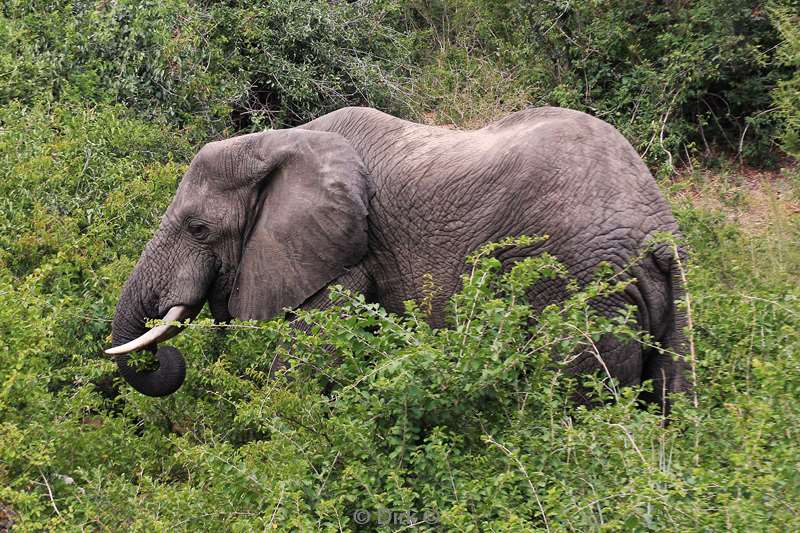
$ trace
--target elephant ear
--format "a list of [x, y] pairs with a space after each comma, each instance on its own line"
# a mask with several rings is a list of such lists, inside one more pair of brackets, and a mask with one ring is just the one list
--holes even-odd
[[229, 310], [236, 318], [263, 320], [271, 318], [285, 308], [295, 308], [361, 260], [367, 250], [367, 219], [370, 190], [361, 159], [346, 140], [338, 134], [298, 129], [291, 129], [248, 136], [255, 161], [242, 166], [254, 170], [255, 180], [252, 188], [251, 219], [229, 303]]

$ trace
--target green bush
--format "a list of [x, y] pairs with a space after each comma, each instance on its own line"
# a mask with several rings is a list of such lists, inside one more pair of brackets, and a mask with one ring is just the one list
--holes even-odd
[[22, 59], [11, 56], [10, 60], [20, 65], [8, 81], [11, 90], [4, 91], [5, 102], [14, 97], [30, 104], [39, 100], [106, 103], [121, 103], [134, 110], [144, 119], [166, 118], [176, 124], [199, 123], [204, 126], [225, 123], [229, 109], [227, 102], [246, 90], [245, 79], [237, 78], [225, 66], [224, 51], [216, 41], [211, 20], [191, 3], [181, 0], [162, 2], [123, 1], [117, 2], [11, 2], [4, 11], [4, 24], [17, 30], [12, 53], [23, 54]]
[[0, 262], [20, 277], [47, 265], [58, 256], [67, 264], [93, 244], [92, 265], [99, 266], [120, 255], [137, 256], [145, 240], [168, 203], [183, 168], [181, 163], [190, 157], [191, 148], [184, 138], [166, 126], [142, 121], [123, 108], [102, 106], [90, 109], [67, 104], [25, 106], [19, 103], [0, 108], [0, 121], [3, 125], [0, 146], [3, 179], [0, 186], [3, 208], [0, 213]]
[[782, 131], [781, 135], [782, 145], [785, 150], [796, 157], [800, 157], [800, 28], [800, 4], [793, 9], [786, 7], [777, 7], [773, 10], [774, 18], [784, 40], [779, 51], [779, 56], [781, 63], [795, 70], [792, 78], [780, 81], [774, 93], [774, 97], [782, 120]]
[[[758, 164], [773, 164], [778, 132], [791, 139], [797, 87], [791, 80], [796, 68], [791, 49], [793, 0], [779, 0], [770, 11], [762, 0], [705, 0], [687, 5], [597, 2], [440, 0], [425, 3], [378, 0], [358, 3], [290, 0], [249, 2], [125, 1], [115, 2], [6, 2], [1, 20], [0, 102], [72, 101], [123, 104], [145, 119], [160, 119], [193, 132], [194, 143], [228, 131], [297, 125], [344, 105], [371, 105], [402, 115], [423, 116], [471, 127], [529, 105], [559, 105], [587, 111], [616, 125], [647, 159], [667, 172], [696, 158], [712, 161], [721, 152]], [[778, 85], [775, 96], [782, 111], [773, 110], [773, 90]], [[781, 37], [776, 25], [782, 27], [787, 43], [780, 47]]]
[[[452, 300], [450, 329], [432, 330], [425, 321], [425, 302], [409, 303], [407, 317], [393, 316], [359, 296], [335, 290], [338, 308], [299, 313], [313, 327], [309, 335], [293, 332], [286, 321], [235, 323], [221, 330], [203, 319], [175, 340], [191, 358], [191, 371], [182, 390], [163, 400], [145, 398], [124, 385], [118, 397], [107, 397], [90, 380], [113, 370], [80, 340], [61, 337], [59, 321], [81, 304], [64, 302], [44, 321], [36, 314], [51, 305], [31, 287], [4, 283], [0, 290], [15, 297], [0, 312], [3, 339], [0, 408], [4, 419], [0, 443], [0, 499], [19, 513], [21, 530], [93, 527], [103, 529], [247, 530], [268, 528], [330, 530], [356, 528], [359, 509], [370, 512], [370, 529], [386, 518], [386, 509], [417, 511], [421, 529], [545, 529], [571, 531], [635, 530], [690, 531], [730, 529], [785, 530], [800, 526], [791, 505], [800, 498], [800, 478], [793, 463], [800, 452], [798, 426], [800, 319], [797, 288], [750, 286], [747, 295], [738, 287], [753, 275], [735, 269], [726, 285], [715, 282], [717, 269], [694, 266], [690, 272], [696, 314], [700, 408], [680, 401], [668, 428], [657, 415], [638, 408], [634, 389], [616, 390], [603, 377], [585, 378], [599, 395], [617, 400], [599, 409], [574, 408], [569, 399], [573, 383], [552, 364], [552, 350], [566, 354], [604, 333], [635, 335], [625, 324], [596, 317], [587, 304], [589, 297], [623, 288], [602, 276], [560, 306], [547, 307], [532, 326], [523, 290], [538, 279], [563, 275], [562, 267], [548, 255], [530, 259], [504, 274], [490, 253], [478, 257], [461, 293]], [[743, 236], [711, 215], [681, 210], [682, 222], [698, 226], [689, 236], [694, 245], [705, 245], [710, 265], [721, 261]], [[60, 342], [79, 347], [73, 361], [55, 364], [46, 357]], [[276, 355], [290, 363], [288, 372], [269, 377]], [[70, 387], [54, 387], [54, 376], [73, 376]], [[341, 357], [339, 365], [330, 365], [330, 347]]]
[[429, 36], [430, 52], [421, 80], [430, 97], [423, 107], [435, 109], [441, 119], [463, 124], [482, 122], [525, 105], [558, 105], [583, 110], [614, 124], [651, 163], [661, 165], [669, 173], [680, 163], [699, 156], [707, 159], [721, 151], [759, 164], [772, 162], [774, 138], [781, 123], [771, 110], [771, 88], [791, 76], [791, 69], [776, 65], [775, 52], [780, 37], [771, 23], [765, 2], [745, 0], [730, 1], [710, 0], [688, 3], [596, 2], [568, 2], [549, 0], [534, 3], [511, 0], [442, 0], [412, 4], [410, 19]]
[[195, 139], [199, 142], [228, 128], [284, 127], [298, 124], [345, 105], [364, 104], [390, 108], [403, 106], [402, 101], [389, 98], [400, 94], [399, 77], [407, 62], [403, 36], [380, 22], [393, 11], [390, 3], [373, 2], [366, 6], [320, 0], [281, 0], [257, 2], [192, 2], [185, 0], [154, 1], [124, 0], [76, 2], [6, 2], [0, 26], [3, 42], [0, 65], [6, 75], [0, 83], [0, 104], [16, 99], [29, 104], [40, 100], [123, 104], [142, 118], [166, 120], [174, 125], [198, 130]]
[[408, 72], [410, 38], [395, 30], [386, 22], [396, 18], [396, 8], [390, 0], [351, 3], [326, 1], [271, 0], [255, 2], [237, 1], [215, 6], [209, 10], [209, 16], [219, 25], [218, 32], [225, 37], [226, 62], [234, 67], [238, 77], [248, 79], [249, 89], [234, 101], [234, 123], [237, 129], [268, 126], [275, 128], [300, 124], [346, 105], [369, 105], [402, 114], [407, 106], [404, 74]]

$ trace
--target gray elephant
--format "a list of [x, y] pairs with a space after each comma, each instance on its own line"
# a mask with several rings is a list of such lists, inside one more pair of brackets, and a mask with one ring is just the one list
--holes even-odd
[[[552, 107], [522, 110], [477, 131], [455, 131], [407, 122], [370, 108], [340, 109], [297, 128], [245, 135], [205, 145], [193, 159], [161, 223], [122, 290], [113, 323], [112, 348], [122, 375], [137, 390], [152, 397], [173, 393], [183, 382], [186, 364], [177, 349], [163, 346], [157, 350], [160, 367], [152, 372], [138, 372], [127, 364], [130, 351], [150, 349], [179, 331], [168, 323], [147, 331], [145, 317], [162, 317], [169, 321], [193, 319], [207, 300], [214, 319], [269, 319], [286, 308], [330, 306], [324, 288], [334, 283], [358, 292], [392, 312], [403, 312], [403, 301], [424, 298], [423, 281], [432, 277], [437, 290], [431, 302], [431, 323], [443, 327], [447, 300], [459, 290], [466, 256], [485, 243], [516, 235], [550, 235], [549, 239], [529, 249], [504, 250], [498, 257], [506, 267], [524, 256], [547, 251], [557, 257], [579, 281], [587, 281], [598, 264], [604, 261], [621, 270], [639, 255], [655, 232], [678, 233], [677, 225], [651, 174], [628, 142], [609, 124], [580, 112]], [[623, 312], [626, 305], [636, 305], [638, 324], [667, 350], [647, 349], [637, 342], [605, 337], [599, 347], [606, 368], [624, 386], [652, 379], [655, 385], [651, 401], [663, 402], [666, 394], [688, 390], [683, 358], [668, 355], [685, 353], [685, 315], [675, 303], [685, 292], [670, 246], [651, 247], [630, 271], [636, 280], [622, 293], [594, 303], [607, 315]], [[532, 306], [539, 308], [567, 295], [562, 281], [536, 284], [530, 294]], [[592, 353], [574, 359], [573, 371], [596, 371], [602, 365]]]

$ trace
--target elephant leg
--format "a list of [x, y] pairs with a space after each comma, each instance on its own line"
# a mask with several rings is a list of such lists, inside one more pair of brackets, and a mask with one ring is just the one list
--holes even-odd
[[648, 350], [645, 357], [642, 380], [652, 380], [652, 392], [646, 391], [641, 394], [641, 399], [646, 402], [657, 404], [661, 409], [663, 415], [668, 416], [670, 411], [671, 403], [669, 396], [676, 393], [689, 392], [692, 388], [688, 379], [689, 367], [681, 352], [675, 352], [674, 347], [686, 342], [682, 331], [676, 331], [673, 336], [670, 331], [661, 342], [665, 348], [664, 352], [656, 348]]
[[[585, 333], [587, 345], [577, 353], [565, 358], [567, 372], [578, 377], [579, 382], [572, 396], [578, 404], [590, 406], [600, 404], [596, 399], [591, 398], [591, 390], [581, 383], [580, 375], [592, 374], [604, 381], [606, 392], [613, 397], [617, 396], [621, 387], [637, 386], [641, 384], [643, 365], [643, 347], [638, 340], [609, 334], [602, 335], [598, 341], [592, 342], [587, 331]], [[625, 311], [625, 306], [632, 303], [626, 294], [613, 294], [593, 300], [590, 304], [595, 313], [607, 317], [622, 316]]]

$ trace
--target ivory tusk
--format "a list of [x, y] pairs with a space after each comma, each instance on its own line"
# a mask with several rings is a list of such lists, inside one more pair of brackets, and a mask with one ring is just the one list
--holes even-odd
[[[171, 338], [178, 334], [181, 328], [179, 326], [168, 323], [154, 327], [139, 337], [124, 344], [104, 350], [106, 354], [113, 355], [120, 355], [143, 349]], [[195, 310], [191, 307], [183, 305], [171, 307], [162, 320], [168, 322], [179, 322], [188, 318], [193, 319], [196, 314]]]

